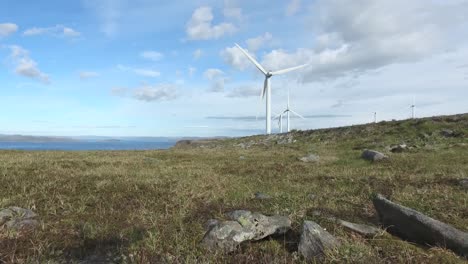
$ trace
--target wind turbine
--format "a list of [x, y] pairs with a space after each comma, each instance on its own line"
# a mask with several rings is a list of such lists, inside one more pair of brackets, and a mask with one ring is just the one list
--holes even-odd
[[280, 133], [283, 133], [283, 113], [281, 113], [275, 117], [275, 119], [278, 118], [278, 124], [280, 131]]
[[303, 119], [305, 119], [304, 117], [291, 109], [290, 108], [290, 90], [288, 87], [287, 102], [287, 108], [280, 114], [282, 115], [286, 113], [287, 119], [287, 132], [290, 132], [290, 113], [291, 113]]
[[374, 123], [377, 123], [377, 112], [373, 112], [374, 116]]
[[411, 106], [410, 107], [412, 110], [412, 119], [416, 118], [415, 117], [415, 106], [416, 108], [415, 102], [415, 98], [413, 95], [413, 102]]
[[[266, 95], [266, 134], [271, 134], [271, 93], [270, 78], [273, 76], [282, 74], [290, 72], [296, 70], [301, 69], [309, 64], [306, 64], [294, 67], [276, 71], [269, 71], [265, 70], [263, 66], [258, 63], [249, 53], [236, 43], [235, 44], [244, 54], [265, 76], [264, 86], [261, 92], [262, 100]], [[288, 118], [289, 120], [289, 113]]]

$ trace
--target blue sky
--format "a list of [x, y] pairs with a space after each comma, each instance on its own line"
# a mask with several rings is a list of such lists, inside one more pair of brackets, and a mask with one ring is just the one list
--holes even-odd
[[[451, 0], [447, 1], [360, 0], [354, 1], [338, 0], [238, 1], [179, 1], [121, 0], [43, 1], [2, 0], [0, 11], [0, 133], [5, 134], [135, 136], [233, 136], [262, 133], [264, 126], [264, 103], [259, 96], [263, 80], [261, 75], [234, 46], [235, 41], [246, 48], [266, 67], [273, 70], [309, 63], [308, 67], [300, 71], [272, 79], [273, 99], [273, 112], [278, 114], [286, 105], [286, 90], [291, 89], [291, 104], [297, 112], [310, 117], [305, 120], [292, 119], [293, 128], [305, 129], [356, 124], [372, 121], [372, 112], [377, 111], [379, 120], [402, 119], [410, 116], [409, 106], [415, 99], [417, 117], [468, 112], [468, 37], [466, 33], [468, 1]], [[272, 128], [277, 129], [276, 120]]]

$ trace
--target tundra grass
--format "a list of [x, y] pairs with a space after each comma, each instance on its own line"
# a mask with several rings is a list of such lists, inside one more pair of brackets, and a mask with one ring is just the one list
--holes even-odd
[[[303, 261], [296, 251], [300, 228], [304, 220], [316, 221], [339, 239], [344, 245], [326, 257], [327, 263], [462, 263], [466, 261], [448, 250], [413, 244], [388, 234], [372, 239], [365, 239], [326, 220], [331, 216], [358, 223], [379, 224], [371, 200], [372, 194], [381, 193], [392, 200], [415, 209], [464, 231], [468, 229], [468, 190], [459, 184], [459, 180], [468, 177], [468, 115], [453, 116], [390, 122], [316, 131], [295, 131], [290, 134], [295, 141], [290, 144], [279, 144], [282, 136], [260, 136], [213, 141], [201, 146], [178, 147], [168, 150], [140, 151], [0, 151], [0, 208], [15, 206], [29, 208], [38, 213], [41, 224], [34, 232], [19, 233], [0, 228], [0, 263], [78, 263], [82, 261], [100, 263], [299, 263]], [[229, 254], [207, 252], [199, 243], [205, 232], [203, 225], [210, 218], [225, 219], [224, 213], [234, 209], [250, 209], [266, 214], [278, 214], [290, 216], [294, 229], [284, 236], [245, 244], [236, 252]], [[365, 147], [381, 151], [390, 156], [389, 160], [379, 163], [370, 163], [359, 158]], [[387, 146], [404, 142], [412, 148], [402, 153], [389, 153]], [[319, 163], [303, 163], [297, 159], [310, 153], [321, 156]], [[465, 134], [450, 139], [440, 135], [440, 129], [451, 129]], [[256, 192], [266, 193], [274, 197], [269, 200], [255, 200], [252, 195]], [[240, 148], [238, 143], [253, 144], [247, 148]]]

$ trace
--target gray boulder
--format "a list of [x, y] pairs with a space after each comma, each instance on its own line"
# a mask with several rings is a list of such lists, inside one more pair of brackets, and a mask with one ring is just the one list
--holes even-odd
[[330, 234], [319, 225], [312, 221], [304, 221], [303, 227], [298, 248], [299, 253], [308, 261], [318, 261], [322, 260], [325, 256], [326, 251], [336, 248], [340, 245], [339, 241]]
[[362, 224], [358, 224], [349, 222], [343, 220], [337, 219], [335, 222], [339, 224], [347, 229], [357, 233], [363, 236], [368, 238], [372, 238], [382, 233], [382, 230], [378, 228], [371, 226]]
[[450, 249], [461, 256], [468, 257], [468, 233], [459, 230], [449, 225], [434, 219], [410, 208], [399, 205], [386, 199], [381, 195], [377, 195], [373, 200], [374, 207], [378, 213], [381, 222], [387, 227], [387, 231], [403, 238], [404, 239], [425, 245], [433, 245]]
[[4, 226], [8, 229], [17, 230], [28, 230], [36, 228], [40, 223], [36, 220], [37, 214], [30, 210], [18, 207], [10, 207], [5, 209], [0, 210], [0, 226]]
[[361, 158], [366, 159], [364, 160], [375, 161], [380, 161], [388, 158], [387, 156], [382, 153], [381, 153], [377, 151], [371, 150], [367, 150], [367, 149], [361, 154]]
[[298, 159], [300, 160], [300, 161], [308, 163], [317, 162], [319, 162], [320, 159], [319, 156], [312, 154], [309, 155]]
[[281, 216], [266, 216], [259, 213], [254, 213], [244, 210], [237, 210], [226, 214], [231, 221], [217, 222], [210, 220], [209, 228], [202, 241], [203, 245], [210, 250], [221, 250], [227, 252], [233, 252], [243, 242], [260, 240], [268, 236], [286, 233], [291, 227], [291, 222], [287, 217]]

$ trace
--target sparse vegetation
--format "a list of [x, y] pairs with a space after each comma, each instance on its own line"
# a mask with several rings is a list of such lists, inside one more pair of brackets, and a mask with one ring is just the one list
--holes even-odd
[[[182, 263], [205, 262], [238, 263], [286, 263], [302, 261], [296, 252], [298, 232], [304, 220], [314, 220], [342, 241], [342, 246], [325, 259], [330, 263], [462, 263], [466, 261], [446, 249], [428, 248], [410, 243], [387, 234], [376, 239], [367, 239], [346, 230], [327, 219], [332, 216], [357, 223], [379, 224], [370, 198], [376, 193], [381, 193], [399, 203], [413, 208], [466, 232], [468, 224], [468, 190], [458, 182], [468, 176], [468, 114], [463, 115], [388, 122], [332, 129], [292, 132], [293, 143], [277, 144], [283, 136], [260, 136], [212, 141], [165, 150], [145, 151], [104, 151], [82, 152], [42, 151], [0, 151], [0, 207], [17, 206], [33, 209], [38, 215], [42, 225], [35, 231], [24, 234], [0, 229], [0, 263], [73, 263], [81, 260], [129, 263]], [[208, 253], [199, 243], [205, 232], [203, 225], [210, 218], [225, 219], [224, 213], [233, 209], [250, 209], [266, 214], [288, 215], [293, 223], [293, 231], [284, 236], [257, 243], [246, 244], [233, 254]], [[377, 163], [371, 163], [360, 158], [362, 150], [368, 148], [383, 152], [390, 159]], [[393, 153], [386, 147], [404, 142], [409, 148], [402, 153]], [[299, 158], [312, 153], [319, 156], [321, 160], [311, 163], [300, 162]], [[252, 199], [256, 192], [266, 193], [273, 198], [264, 200]], [[439, 132], [443, 129], [457, 131], [453, 137], [446, 137]]]

